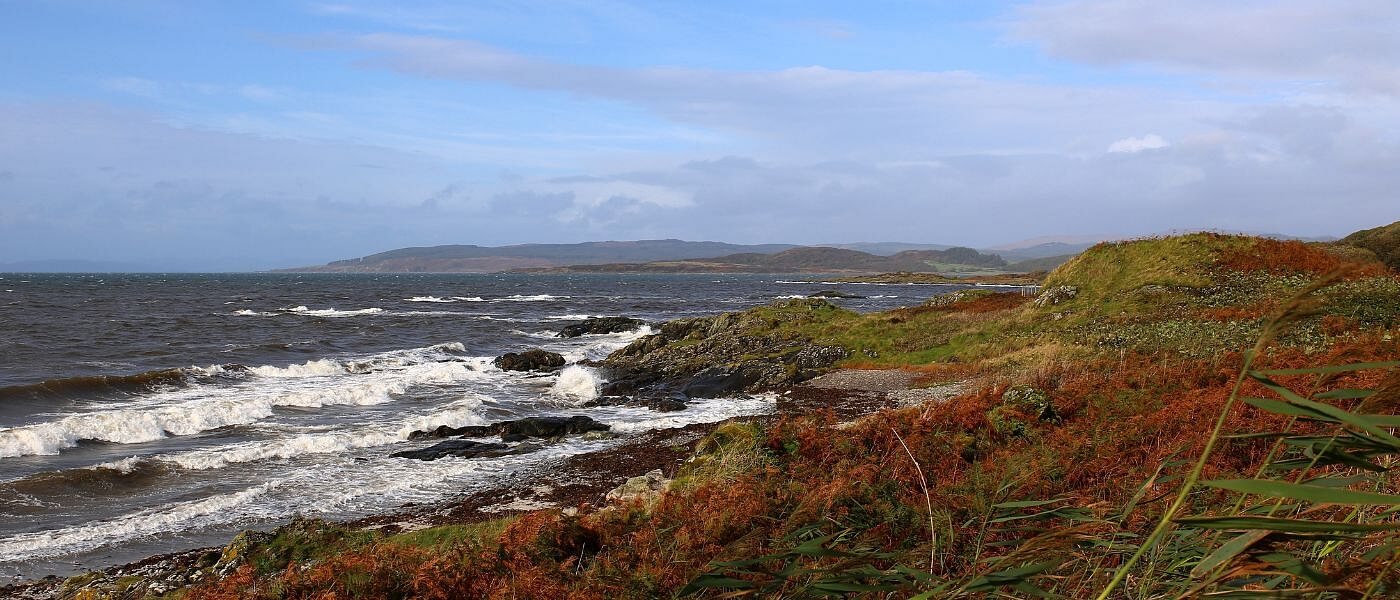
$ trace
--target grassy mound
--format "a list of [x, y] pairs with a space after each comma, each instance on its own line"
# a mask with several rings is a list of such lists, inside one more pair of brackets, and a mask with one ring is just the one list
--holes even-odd
[[1339, 244], [1362, 248], [1370, 251], [1392, 270], [1400, 271], [1400, 221], [1388, 225], [1356, 232], [1340, 240]]

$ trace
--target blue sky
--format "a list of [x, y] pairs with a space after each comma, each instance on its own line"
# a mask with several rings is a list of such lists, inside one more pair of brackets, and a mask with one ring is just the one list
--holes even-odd
[[910, 241], [985, 246], [1043, 235], [1137, 235], [1205, 228], [1332, 236], [1400, 219], [1400, 39], [1400, 6], [1392, 2], [1155, 2], [1124, 0], [993, 2], [405, 2], [0, 1], [0, 252], [0, 262], [87, 257], [174, 269], [252, 269], [315, 263], [409, 245], [550, 242], [671, 237], [746, 242]]

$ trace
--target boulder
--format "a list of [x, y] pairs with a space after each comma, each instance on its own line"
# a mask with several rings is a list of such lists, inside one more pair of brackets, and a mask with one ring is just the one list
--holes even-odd
[[499, 456], [509, 451], [510, 447], [504, 444], [496, 443], [477, 442], [463, 439], [452, 439], [422, 449], [397, 452], [390, 455], [392, 457], [397, 457], [428, 461], [450, 456], [469, 458], [483, 456]]
[[561, 437], [568, 434], [579, 434], [594, 431], [609, 431], [610, 426], [600, 423], [589, 417], [580, 415], [571, 417], [529, 417], [504, 423], [501, 432], [502, 436], [512, 435], [529, 437], [548, 438]]
[[603, 334], [633, 331], [640, 328], [647, 323], [639, 319], [624, 317], [594, 317], [584, 321], [567, 325], [559, 332], [558, 336], [568, 338], [576, 337], [588, 334]]
[[1065, 286], [1053, 286], [1045, 288], [1037, 297], [1034, 302], [1034, 306], [1041, 307], [1052, 306], [1072, 299], [1077, 296], [1079, 289], [1074, 286]]
[[736, 393], [743, 390], [745, 383], [744, 373], [739, 370], [720, 367], [714, 367], [703, 370], [692, 377], [681, 388], [681, 393], [690, 398], [716, 398]]
[[637, 500], [648, 502], [657, 498], [668, 488], [672, 480], [665, 478], [663, 472], [658, 469], [649, 472], [645, 475], [631, 478], [606, 494], [606, 499], [610, 502], [625, 503]]
[[495, 359], [492, 364], [503, 370], [512, 371], [541, 371], [554, 370], [564, 366], [566, 361], [561, 354], [540, 349], [532, 349], [519, 353], [507, 353]]

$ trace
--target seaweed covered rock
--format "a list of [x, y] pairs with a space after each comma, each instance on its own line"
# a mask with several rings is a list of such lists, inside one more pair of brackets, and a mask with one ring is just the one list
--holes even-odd
[[510, 451], [510, 447], [504, 444], [480, 442], [461, 439], [454, 439], [444, 441], [426, 448], [396, 452], [389, 456], [394, 457], [429, 461], [451, 456], [454, 457], [469, 458], [489, 456], [499, 456]]
[[554, 370], [564, 366], [566, 360], [561, 354], [540, 349], [532, 349], [519, 353], [507, 353], [495, 359], [492, 363], [500, 369], [510, 371], [545, 371]]
[[814, 345], [801, 331], [803, 325], [822, 323], [847, 312], [822, 299], [791, 299], [740, 312], [670, 321], [661, 325], [657, 333], [637, 340], [607, 358], [602, 364], [610, 382], [603, 389], [603, 395], [631, 395], [666, 390], [677, 391], [689, 397], [716, 397], [740, 392], [770, 389], [796, 383], [817, 375], [836, 362], [847, 357], [849, 353], [842, 347]]
[[583, 321], [565, 326], [559, 333], [559, 337], [571, 338], [589, 334], [598, 334], [619, 333], [637, 330], [646, 324], [643, 320], [626, 317], [614, 316], [612, 317], [599, 317], [589, 318]]

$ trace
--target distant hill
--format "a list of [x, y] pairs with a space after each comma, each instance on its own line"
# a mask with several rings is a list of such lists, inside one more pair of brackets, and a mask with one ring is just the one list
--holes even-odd
[[1024, 260], [1012, 263], [1006, 266], [1006, 270], [1011, 272], [1020, 273], [1049, 272], [1063, 264], [1074, 258], [1078, 253], [1067, 254]]
[[1056, 242], [1043, 243], [1009, 250], [996, 250], [995, 252], [1009, 261], [1017, 262], [1056, 257], [1071, 256], [1081, 253], [1098, 242]]
[[289, 272], [439, 272], [485, 273], [528, 268], [541, 268], [623, 262], [647, 262], [689, 259], [740, 253], [771, 254], [796, 247], [786, 244], [741, 245], [717, 242], [695, 242], [667, 239], [657, 240], [592, 242], [572, 244], [528, 244], [493, 247], [470, 245], [450, 245], [402, 248], [358, 258], [331, 262], [325, 265], [280, 269]]
[[820, 244], [816, 246], [855, 250], [881, 256], [890, 256], [902, 252], [913, 250], [946, 250], [954, 246], [939, 244], [930, 244], [899, 242], [859, 242], [855, 243], [842, 243]]
[[528, 272], [656, 273], [831, 273], [848, 272], [871, 273], [902, 271], [919, 273], [999, 270], [1007, 265], [1004, 259], [994, 254], [985, 254], [970, 248], [955, 247], [944, 250], [911, 250], [884, 256], [849, 249], [829, 247], [798, 247], [771, 254], [748, 252], [708, 258], [672, 261], [655, 261], [644, 263], [614, 263], [548, 268], [521, 269]]

